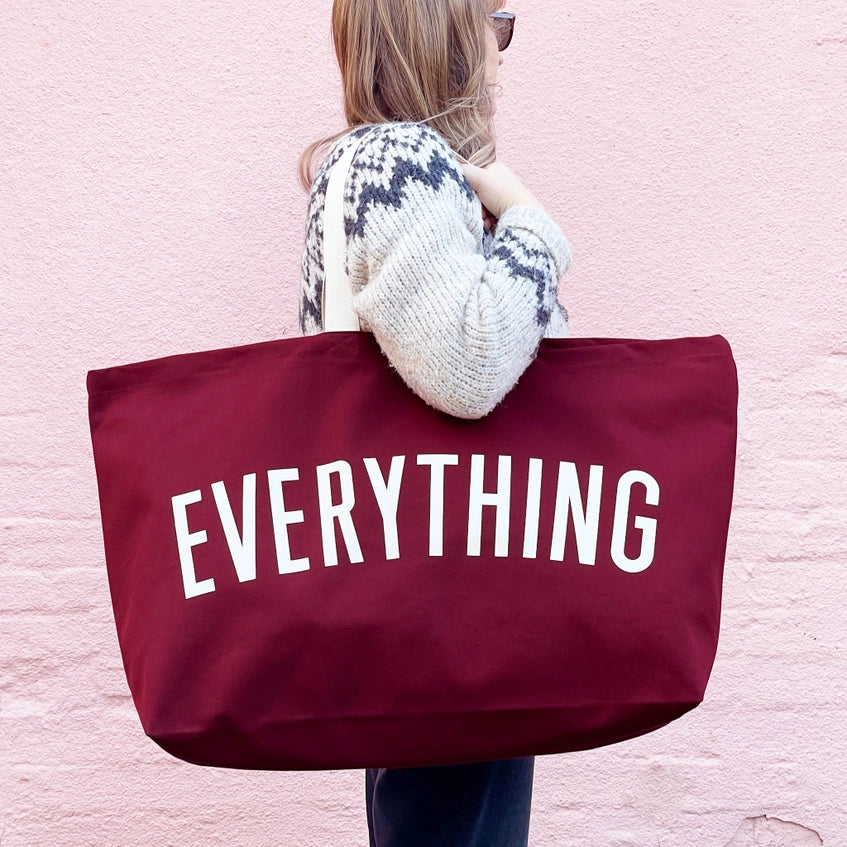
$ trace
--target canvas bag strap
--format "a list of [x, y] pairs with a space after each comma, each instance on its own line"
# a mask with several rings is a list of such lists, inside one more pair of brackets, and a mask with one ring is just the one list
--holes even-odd
[[323, 219], [325, 280], [322, 299], [324, 332], [360, 331], [359, 321], [353, 309], [353, 293], [345, 267], [346, 238], [343, 209], [345, 184], [352, 160], [359, 145], [359, 139], [351, 144], [331, 170], [326, 194]]

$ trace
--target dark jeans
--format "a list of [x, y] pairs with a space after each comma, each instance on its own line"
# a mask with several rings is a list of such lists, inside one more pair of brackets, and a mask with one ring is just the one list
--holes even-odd
[[455, 766], [403, 769], [370, 769], [366, 771], [366, 804], [371, 847], [526, 847], [529, 827], [534, 758], [526, 758]]

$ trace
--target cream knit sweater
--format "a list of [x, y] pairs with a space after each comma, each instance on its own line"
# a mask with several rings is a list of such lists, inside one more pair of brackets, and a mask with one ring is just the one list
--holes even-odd
[[311, 191], [301, 278], [300, 324], [303, 334], [322, 332], [321, 300], [324, 281], [323, 246], [323, 211], [329, 171], [353, 139], [363, 137], [352, 162], [345, 189], [346, 266], [354, 294], [353, 305], [363, 330], [372, 331], [387, 359], [414, 392], [433, 407], [462, 418], [478, 418], [488, 413], [510, 390], [533, 359], [542, 337], [565, 337], [568, 333], [567, 316], [557, 301], [558, 282], [570, 263], [570, 249], [558, 226], [539, 208], [515, 205], [502, 215], [492, 235], [485, 228], [480, 204], [451, 149], [434, 130], [416, 123], [385, 123], [356, 129], [336, 142], [316, 176]]

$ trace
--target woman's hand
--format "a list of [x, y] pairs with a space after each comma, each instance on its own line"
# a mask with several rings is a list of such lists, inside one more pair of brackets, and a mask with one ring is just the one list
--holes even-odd
[[483, 168], [465, 162], [461, 163], [466, 177], [479, 198], [483, 206], [496, 220], [509, 208], [516, 205], [540, 206], [537, 200], [512, 171], [502, 163], [496, 161]]

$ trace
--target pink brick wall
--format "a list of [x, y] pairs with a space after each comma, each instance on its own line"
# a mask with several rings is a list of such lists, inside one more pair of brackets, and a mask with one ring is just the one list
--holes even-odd
[[[847, 10], [842, 0], [729, 0], [701, 3], [647, 0], [515, 0], [519, 28], [503, 69], [504, 92], [498, 117], [502, 157], [522, 174], [571, 238], [575, 259], [563, 295], [578, 334], [658, 337], [723, 332], [735, 346], [741, 387], [738, 483], [725, 586], [724, 631], [706, 704], [654, 736], [607, 749], [539, 760], [531, 838], [534, 847], [727, 847], [847, 845], [847, 676], [845, 672], [847, 523]], [[123, 679], [107, 592], [86, 416], [85, 375], [88, 368], [293, 334], [305, 198], [293, 180], [296, 155], [310, 139], [339, 126], [339, 89], [326, 35], [329, 2], [186, 0], [4, 0], [0, 17], [0, 440], [0, 845], [28, 845], [366, 845], [361, 773], [277, 774], [204, 770], [170, 759], [142, 736]]]

